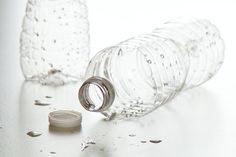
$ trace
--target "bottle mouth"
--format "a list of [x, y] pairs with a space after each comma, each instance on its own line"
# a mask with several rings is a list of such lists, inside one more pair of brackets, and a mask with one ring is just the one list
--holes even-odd
[[[101, 112], [106, 110], [113, 104], [115, 97], [115, 92], [112, 84], [107, 79], [97, 76], [93, 76], [86, 80], [82, 85], [79, 90], [78, 97], [81, 104], [86, 110], [93, 112]], [[97, 94], [89, 92], [89, 87], [90, 89], [91, 85], [96, 85], [102, 94], [102, 103], [101, 105], [97, 104], [94, 103], [91, 98], [91, 94]]]

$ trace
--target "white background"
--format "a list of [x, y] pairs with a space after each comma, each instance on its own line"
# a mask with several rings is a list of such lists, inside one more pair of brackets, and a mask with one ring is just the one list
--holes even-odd
[[[0, 157], [58, 156], [66, 156], [70, 157], [79, 156], [151, 156], [174, 157], [236, 157], [236, 103], [235, 88], [236, 46], [235, 42], [236, 30], [236, 1], [232, 0], [138, 0], [88, 0], [91, 41], [91, 56], [100, 50], [136, 35], [149, 32], [163, 22], [178, 17], [195, 17], [208, 19], [218, 27], [226, 44], [225, 61], [223, 66], [217, 75], [201, 87], [181, 93], [176, 99], [147, 116], [135, 122], [109, 123], [101, 121], [102, 116], [84, 111], [80, 106], [76, 96], [80, 83], [74, 86], [68, 86], [55, 89], [30, 84], [25, 82], [21, 74], [19, 63], [19, 38], [22, 19], [24, 15], [26, 0], [0, 0], [0, 7], [0, 120]], [[54, 109], [74, 109], [82, 111], [84, 115], [82, 130], [74, 133], [57, 133], [48, 131], [47, 114]], [[53, 96], [54, 106], [43, 108], [37, 108], [31, 104], [36, 99], [43, 97], [47, 93]], [[80, 150], [80, 144], [87, 137], [95, 138], [97, 144], [82, 152]], [[44, 134], [37, 138], [30, 138], [25, 134], [31, 130], [38, 130]], [[164, 141], [159, 144], [141, 144], [139, 140], [148, 140], [151, 139], [160, 139]], [[136, 137], [129, 137], [128, 134], [136, 134]], [[56, 151], [55, 155], [50, 154], [50, 151]]]

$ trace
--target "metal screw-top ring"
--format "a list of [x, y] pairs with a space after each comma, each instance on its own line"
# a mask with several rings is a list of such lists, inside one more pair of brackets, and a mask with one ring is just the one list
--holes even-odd
[[[107, 110], [112, 104], [115, 98], [115, 92], [113, 86], [109, 81], [104, 78], [98, 76], [94, 76], [92, 77], [91, 77], [84, 82], [79, 90], [78, 97], [82, 106], [87, 110], [93, 112], [101, 112]], [[94, 107], [96, 106], [89, 96], [89, 87], [91, 84], [95, 85], [99, 88], [102, 93], [103, 97], [103, 102], [101, 106], [97, 109]]]

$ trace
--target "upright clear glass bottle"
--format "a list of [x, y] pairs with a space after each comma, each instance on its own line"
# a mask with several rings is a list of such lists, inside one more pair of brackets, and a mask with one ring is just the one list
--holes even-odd
[[178, 93], [182, 90], [198, 86], [210, 79], [219, 69], [223, 63], [224, 55], [224, 43], [216, 27], [207, 20], [191, 19], [193, 20], [179, 20], [165, 23], [149, 34], [141, 35], [137, 37], [131, 38], [114, 46], [106, 48], [93, 57], [89, 64], [86, 74], [86, 80], [80, 89], [79, 94], [79, 98], [82, 105], [88, 110], [94, 112], [100, 112], [109, 117], [130, 118], [143, 116], [174, 97]]
[[32, 80], [37, 81], [43, 84], [52, 85], [61, 85], [70, 82], [77, 81], [82, 78], [83, 78], [89, 58], [89, 27], [86, 2], [85, 0], [28, 0], [26, 10], [26, 14], [23, 21], [20, 43], [21, 44], [20, 51], [20, 59], [22, 71], [26, 80]]

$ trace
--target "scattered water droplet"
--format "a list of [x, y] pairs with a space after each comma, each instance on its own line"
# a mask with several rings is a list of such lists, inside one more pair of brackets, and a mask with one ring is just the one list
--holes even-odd
[[41, 100], [35, 100], [34, 105], [41, 106], [49, 106], [51, 104], [44, 102], [39, 101]]
[[81, 151], [83, 151], [89, 147], [89, 146], [94, 145], [97, 143], [92, 139], [89, 139], [85, 140], [85, 141], [81, 143]]
[[122, 49], [119, 49], [118, 54], [118, 56], [122, 56], [123, 54], [123, 53]]
[[41, 47], [43, 51], [46, 51], [45, 47]]
[[39, 33], [35, 33], [36, 36], [39, 37]]
[[[52, 69], [48, 71], [49, 76], [50, 75], [54, 74], [59, 73], [62, 71], [57, 69], [56, 69]], [[52, 67], [53, 67], [53, 64], [50, 63], [49, 65]]]
[[162, 54], [159, 55], [161, 56], [159, 57], [164, 58], [164, 55]]
[[37, 137], [42, 135], [43, 134], [35, 131], [31, 131], [27, 133], [28, 136], [33, 137]]
[[39, 21], [37, 17], [34, 17], [34, 19], [37, 23]]
[[150, 64], [153, 62], [151, 60], [147, 60], [147, 63]]
[[93, 141], [89, 141], [89, 142], [86, 143], [88, 144], [97, 144]]
[[164, 86], [168, 86], [168, 83], [163, 83]]
[[44, 63], [45, 62], [45, 58], [41, 57], [41, 59]]
[[194, 52], [198, 50], [196, 49], [199, 48], [195, 45], [194, 45], [190, 47], [190, 50]]
[[133, 134], [129, 134], [130, 137], [135, 137], [137, 135]]
[[212, 46], [216, 45], [216, 42], [214, 41], [210, 43], [210, 46]]
[[81, 148], [81, 151], [84, 151], [87, 147], [88, 149], [88, 145], [84, 146]]
[[149, 142], [154, 143], [159, 143], [163, 141], [161, 140], [149, 140]]

